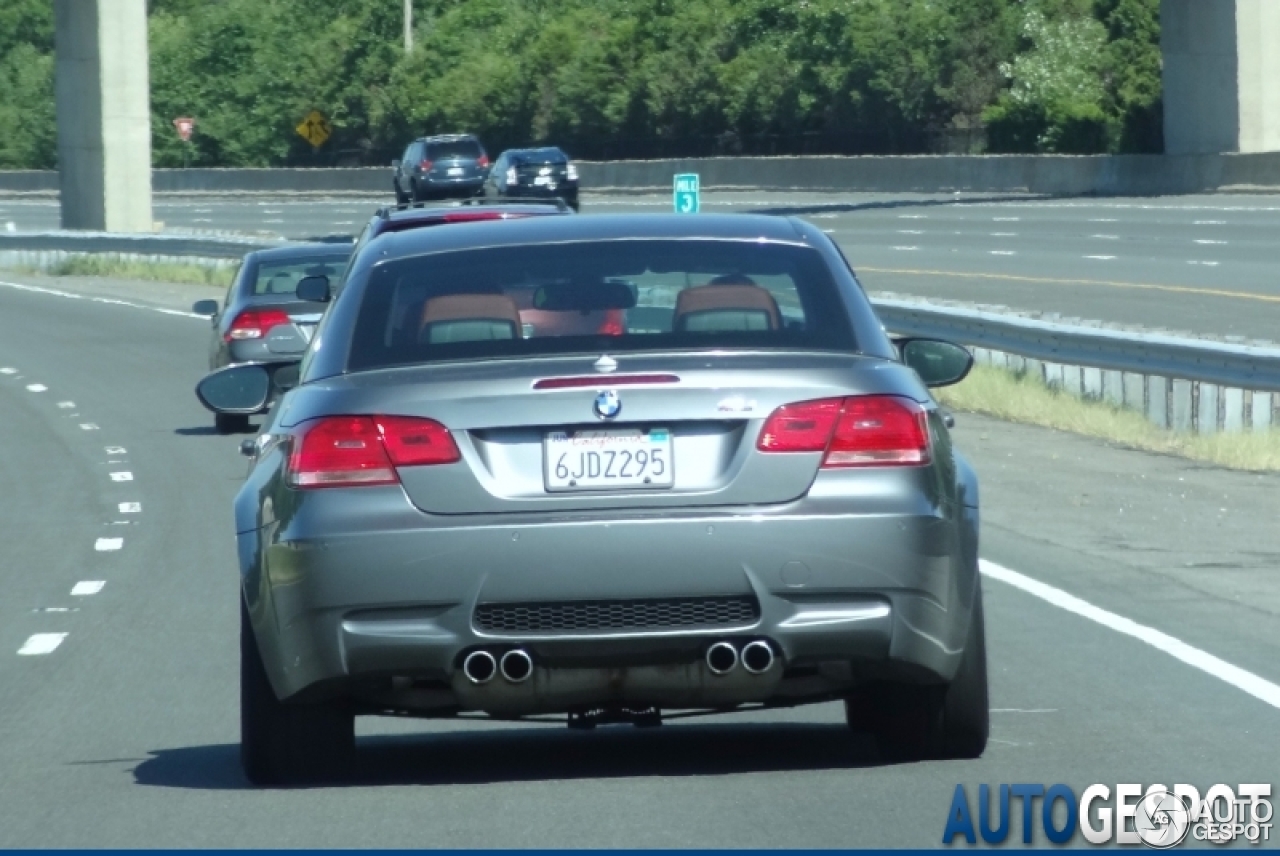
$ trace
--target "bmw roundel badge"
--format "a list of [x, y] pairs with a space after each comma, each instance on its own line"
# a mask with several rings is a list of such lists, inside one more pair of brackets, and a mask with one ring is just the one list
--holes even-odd
[[623, 405], [617, 393], [612, 390], [599, 392], [594, 401], [593, 408], [597, 417], [606, 420], [615, 418], [620, 412]]

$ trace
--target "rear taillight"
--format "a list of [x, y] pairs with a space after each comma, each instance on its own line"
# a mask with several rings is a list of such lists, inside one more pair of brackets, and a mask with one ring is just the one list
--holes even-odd
[[624, 318], [620, 310], [607, 310], [605, 319], [597, 332], [602, 335], [620, 336], [625, 334], [625, 329]]
[[425, 159], [420, 162], [419, 167], [421, 171], [428, 171], [433, 167], [433, 163], [430, 159]]
[[570, 181], [577, 181], [579, 177], [577, 168], [575, 164], [569, 163], [566, 167], [566, 179]]
[[517, 185], [519, 180], [517, 170], [514, 166], [507, 169], [505, 178], [506, 184], [510, 186]]
[[265, 337], [269, 331], [275, 327], [292, 323], [287, 313], [278, 309], [246, 309], [236, 316], [224, 336], [225, 341], [257, 339]]
[[304, 424], [295, 439], [288, 465], [288, 482], [296, 487], [309, 488], [386, 485], [398, 483], [395, 468], [451, 463], [461, 459], [458, 449], [446, 427], [432, 420], [407, 417], [368, 416], [337, 416], [323, 418]]
[[481, 168], [486, 168], [491, 164], [487, 156], [488, 155], [481, 154], [477, 160], [477, 166]]
[[916, 401], [896, 396], [874, 395], [810, 401], [781, 406], [770, 415], [757, 441], [757, 449], [763, 452], [824, 452], [822, 468], [924, 465], [931, 460], [927, 411]]

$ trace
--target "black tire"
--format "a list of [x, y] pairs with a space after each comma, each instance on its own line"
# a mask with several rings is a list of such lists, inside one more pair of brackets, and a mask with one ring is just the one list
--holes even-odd
[[421, 191], [417, 183], [417, 182], [411, 180], [410, 185], [409, 202], [414, 204], [425, 201], [426, 197]]
[[288, 704], [277, 699], [268, 679], [243, 600], [241, 607], [241, 763], [248, 780], [258, 786], [329, 783], [342, 781], [350, 776], [354, 766], [354, 717], [351, 707], [343, 702]]
[[241, 414], [228, 414], [216, 413], [215, 418], [215, 430], [220, 434], [234, 434], [247, 432], [250, 427], [249, 416]]
[[979, 586], [961, 666], [949, 685], [941, 686], [882, 684], [867, 685], [846, 699], [846, 720], [853, 730], [872, 734], [881, 753], [892, 760], [969, 759], [980, 757], [987, 744], [989, 732], [989, 707], [985, 629], [981, 592]]
[[393, 187], [395, 198], [397, 205], [402, 205], [407, 204], [410, 200], [409, 195], [404, 193], [400, 188], [399, 181], [393, 181]]

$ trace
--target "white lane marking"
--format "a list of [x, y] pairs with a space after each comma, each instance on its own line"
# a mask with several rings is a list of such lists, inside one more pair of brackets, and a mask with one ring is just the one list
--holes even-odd
[[71, 401], [63, 401], [57, 403], [57, 407], [63, 409], [75, 409], [75, 403]]
[[18, 655], [27, 656], [50, 654], [59, 647], [68, 634], [64, 633], [39, 633], [31, 635], [17, 652]]
[[995, 232], [990, 235], [996, 237], [1016, 237], [1018, 233], [1002, 232]]
[[199, 213], [203, 214], [212, 213], [212, 209], [208, 208], [196, 208], [192, 213]]
[[279, 214], [283, 213], [283, 209], [270, 209], [264, 208], [262, 213], [271, 214]]
[[1193, 225], [1226, 225], [1226, 221], [1218, 220], [1198, 220], [1194, 221]]
[[1116, 218], [1090, 218], [1089, 222], [1116, 222], [1119, 220]]
[[914, 251], [920, 248], [917, 246], [893, 246], [890, 248], [894, 250], [905, 251]]
[[282, 219], [266, 219], [262, 222], [270, 224], [281, 224], [285, 221]]
[[193, 218], [193, 222], [198, 223], [209, 223], [214, 222], [209, 218]]
[[99, 430], [99, 426], [95, 423], [81, 423], [79, 427], [83, 430], [88, 431]]
[[99, 580], [78, 581], [73, 587], [70, 593], [74, 596], [90, 596], [98, 593], [105, 587], [105, 581]]
[[116, 538], [100, 538], [96, 539], [94, 546], [95, 551], [104, 552], [108, 552], [121, 550], [123, 546], [123, 538], [118, 537]]
[[336, 221], [333, 225], [342, 226], [349, 226], [354, 225], [354, 221]]
[[1217, 261], [1204, 261], [1190, 260], [1186, 263], [1193, 265], [1214, 266], [1218, 266], [1220, 263]]
[[1229, 243], [1224, 240], [1201, 239], [1197, 239], [1193, 242], [1200, 245], [1225, 245]]
[[116, 471], [109, 474], [111, 480], [115, 482], [122, 482], [133, 481], [133, 474], [128, 471]]
[[16, 374], [18, 370], [14, 368], [9, 367], [0, 368], [0, 374], [10, 375]]
[[827, 234], [829, 234], [834, 233], [835, 229], [823, 229], [822, 231]]
[[1090, 237], [1097, 239], [1116, 240], [1120, 237], [1116, 235], [1104, 234], [1095, 234]]
[[979, 560], [979, 568], [984, 575], [1020, 589], [1060, 608], [1100, 624], [1119, 633], [1133, 637], [1177, 659], [1252, 695], [1276, 708], [1280, 708], [1280, 686], [1167, 634], [1096, 606], [1062, 590], [986, 560]]
[[26, 386], [26, 390], [33, 392], [43, 392], [48, 390], [48, 387], [42, 384], [38, 383], [33, 383]]
[[926, 215], [912, 214], [903, 214], [899, 215], [899, 219], [927, 219]]
[[898, 230], [898, 233], [901, 234], [920, 235], [925, 233], [921, 230]]
[[1021, 217], [993, 217], [993, 222], [1016, 222], [1020, 221]]
[[152, 311], [168, 315], [198, 319], [208, 321], [207, 317], [184, 311], [170, 309], [117, 299], [91, 296], [73, 293], [59, 290], [4, 281], [0, 281], [0, 286], [28, 292], [44, 294], [68, 299], [85, 300], [98, 303], [124, 306]]
[[1113, 260], [1117, 257], [1109, 255], [1087, 255], [1082, 258], [1100, 260]]
[[141, 513], [141, 502], [123, 502], [118, 504], [118, 511], [121, 513]]
[[1016, 254], [1015, 251], [1009, 251], [993, 250], [989, 253], [995, 255], [1008, 256], [1012, 256]]
[[106, 446], [105, 449], [106, 454], [111, 455], [123, 455], [127, 453], [127, 451], [124, 447], [114, 446]]

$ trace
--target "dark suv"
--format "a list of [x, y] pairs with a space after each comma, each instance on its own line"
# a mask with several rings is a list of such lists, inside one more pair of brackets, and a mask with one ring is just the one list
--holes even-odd
[[560, 148], [553, 147], [506, 150], [498, 157], [484, 184], [483, 191], [486, 198], [523, 197], [559, 198], [575, 210], [579, 210], [579, 185], [577, 168]]
[[421, 137], [407, 146], [401, 159], [391, 162], [394, 168], [393, 185], [397, 203], [415, 202], [433, 198], [464, 198], [480, 194], [489, 171], [490, 161], [481, 143], [475, 136], [466, 134]]

